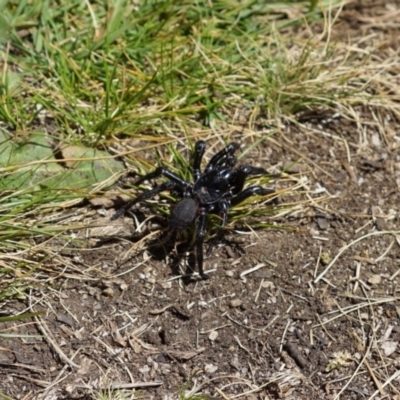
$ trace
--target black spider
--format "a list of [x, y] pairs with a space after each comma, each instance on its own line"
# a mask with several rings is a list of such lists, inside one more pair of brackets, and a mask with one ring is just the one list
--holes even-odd
[[182, 230], [195, 221], [197, 222], [196, 255], [199, 273], [203, 279], [208, 278], [203, 269], [203, 243], [206, 231], [206, 218], [209, 213], [219, 214], [221, 218], [221, 227], [225, 226], [227, 222], [228, 209], [253, 195], [266, 195], [274, 192], [273, 190], [264, 188], [260, 186], [252, 186], [243, 190], [246, 178], [250, 175], [260, 175], [268, 173], [265, 169], [244, 165], [233, 168], [236, 163], [235, 151], [239, 148], [239, 144], [231, 143], [212, 157], [203, 172], [200, 167], [206, 146], [204, 141], [198, 141], [195, 145], [193, 164], [193, 171], [194, 183], [187, 182], [166, 168], [160, 167], [154, 171], [140, 178], [135, 185], [139, 185], [144, 181], [164, 176], [170, 180], [143, 193], [126, 204], [112, 216], [111, 220], [115, 220], [135, 204], [152, 197], [165, 190], [178, 190], [183, 198], [172, 210], [169, 220], [171, 229], [176, 230]]

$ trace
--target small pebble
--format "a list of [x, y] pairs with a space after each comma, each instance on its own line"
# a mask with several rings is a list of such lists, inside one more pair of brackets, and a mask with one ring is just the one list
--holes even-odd
[[375, 224], [378, 230], [381, 231], [390, 230], [390, 228], [386, 220], [382, 218], [376, 218]]
[[95, 207], [102, 207], [107, 209], [112, 207], [114, 205], [114, 201], [112, 199], [101, 197], [97, 197], [99, 198], [95, 198], [89, 199], [90, 204]]
[[162, 363], [166, 362], [166, 358], [165, 358], [164, 354], [160, 353], [162, 354], [157, 355], [156, 360], [158, 363]]
[[369, 320], [369, 314], [367, 313], [360, 313], [360, 318], [363, 320]]
[[211, 331], [209, 335], [209, 340], [214, 341], [215, 341], [218, 336], [219, 335], [217, 331]]
[[368, 283], [372, 285], [377, 285], [381, 283], [381, 276], [379, 275], [373, 275], [368, 279]]
[[168, 282], [163, 282], [161, 283], [161, 287], [164, 289], [171, 289], [172, 287], [172, 282], [170, 281]]
[[204, 371], [208, 374], [212, 374], [218, 370], [218, 367], [212, 364], [206, 364], [204, 368]]
[[171, 370], [171, 366], [169, 364], [163, 363], [165, 364], [161, 364], [160, 370], [161, 368], [161, 373], [165, 375], [169, 375]]
[[113, 297], [114, 293], [114, 290], [111, 288], [107, 288], [103, 290], [102, 293], [104, 296], [109, 297]]
[[229, 270], [225, 272], [225, 275], [228, 277], [233, 277], [234, 275], [234, 271], [230, 270]]
[[389, 356], [396, 351], [398, 344], [398, 342], [390, 341], [386, 341], [380, 345], [381, 348], [384, 352], [386, 356]]
[[262, 287], [267, 289], [271, 289], [271, 290], [275, 289], [275, 284], [271, 281], [265, 281], [262, 283]]
[[327, 220], [325, 216], [319, 215], [316, 218], [316, 222], [320, 230], [325, 230], [329, 228], [329, 225]]
[[392, 332], [396, 333], [400, 333], [400, 326], [396, 325], [393, 327], [393, 328]]
[[238, 356], [235, 352], [235, 355], [234, 353], [231, 362], [230, 360], [230, 365], [236, 369], [239, 370], [240, 365], [239, 363]]
[[155, 284], [156, 280], [154, 277], [148, 277], [147, 280], [147, 282], [151, 284]]
[[74, 321], [70, 315], [62, 314], [64, 313], [58, 313], [56, 317], [57, 321], [62, 322], [71, 327], [75, 326], [74, 325]]
[[273, 270], [264, 268], [262, 268], [254, 273], [254, 277], [260, 279], [268, 279], [272, 277], [273, 275]]
[[150, 370], [150, 367], [147, 365], [145, 365], [141, 368], [139, 368], [139, 372], [140, 372], [144, 375], [148, 374]]
[[225, 250], [228, 257], [231, 258], [235, 258], [235, 255], [233, 251], [230, 246], [225, 246]]
[[241, 306], [242, 304], [242, 300], [241, 300], [237, 298], [238, 299], [233, 299], [229, 304], [231, 308], [236, 308]]
[[378, 133], [373, 133], [375, 134], [372, 134], [371, 138], [371, 142], [373, 146], [379, 147], [381, 145], [380, 138]]

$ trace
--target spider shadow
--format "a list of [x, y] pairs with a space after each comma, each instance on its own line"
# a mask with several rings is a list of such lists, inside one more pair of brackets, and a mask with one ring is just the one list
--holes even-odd
[[[151, 255], [152, 259], [159, 261], [164, 261], [169, 258], [168, 266], [171, 270], [172, 277], [181, 276], [182, 283], [187, 285], [202, 279], [193, 273], [197, 272], [197, 265], [194, 241], [190, 239], [194, 236], [192, 229], [182, 232], [171, 231], [168, 229], [161, 234], [147, 243], [146, 250]], [[235, 239], [228, 230], [217, 230], [214, 236], [204, 243], [205, 249], [204, 253], [205, 258], [209, 258], [215, 250], [220, 252], [226, 245], [235, 250], [235, 253], [240, 257], [246, 254], [245, 246], [247, 241]], [[182, 272], [182, 264], [185, 258], [185, 270]]]
[[[190, 239], [193, 232], [191, 229], [181, 232], [177, 232], [170, 229], [167, 219], [163, 217], [156, 217], [152, 219], [152, 224], [157, 224], [160, 228], [160, 233], [155, 237], [146, 242], [144, 249], [135, 251], [130, 257], [118, 263], [116, 270], [120, 270], [125, 265], [131, 262], [134, 257], [145, 251], [149, 254], [151, 259], [160, 262], [164, 261], [171, 270], [172, 277], [177, 276], [182, 276], [182, 281], [186, 284], [199, 280], [193, 274], [196, 270], [196, 258], [193, 249], [193, 245]], [[150, 227], [146, 226], [142, 231], [130, 236], [129, 241], [133, 244], [138, 243], [154, 230]], [[132, 217], [132, 222], [134, 225], [135, 219], [140, 224], [145, 220], [146, 216], [142, 211], [135, 210], [135, 217]], [[185, 257], [187, 258], [185, 265], [185, 271], [181, 272], [181, 264]]]
[[[190, 230], [186, 232], [178, 232], [167, 229], [163, 233], [147, 243], [146, 250], [151, 256], [153, 260], [164, 261], [168, 259], [168, 266], [171, 271], [172, 277], [182, 276], [181, 277], [183, 284], [188, 284], [198, 280], [197, 276], [193, 275], [196, 271], [196, 260], [193, 243], [190, 239], [191, 234]], [[184, 261], [186, 257], [185, 267], [185, 271], [182, 271], [182, 264]]]

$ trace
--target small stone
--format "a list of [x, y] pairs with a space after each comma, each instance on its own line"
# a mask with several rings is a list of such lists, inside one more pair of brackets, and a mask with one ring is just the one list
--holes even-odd
[[327, 220], [325, 216], [319, 215], [316, 218], [316, 222], [320, 230], [327, 230], [329, 227], [329, 225]]
[[97, 197], [99, 198], [95, 198], [89, 199], [90, 204], [95, 207], [111, 208], [114, 204], [114, 202], [112, 199], [103, 197]]
[[141, 368], [139, 368], [139, 372], [140, 372], [144, 375], [148, 374], [150, 370], [150, 367], [147, 365], [145, 365]]
[[209, 335], [209, 340], [214, 341], [215, 341], [218, 336], [219, 335], [217, 331], [211, 331]]
[[231, 308], [236, 308], [241, 306], [242, 304], [242, 300], [241, 300], [237, 298], [238, 299], [233, 299], [229, 304]]
[[75, 330], [73, 333], [75, 338], [81, 341], [85, 339], [84, 338], [81, 331], [79, 330]]
[[264, 268], [262, 268], [254, 273], [254, 277], [260, 279], [270, 279], [273, 275], [273, 270]]
[[384, 352], [386, 356], [390, 356], [391, 354], [395, 352], [398, 345], [398, 342], [390, 341], [384, 341], [386, 342], [382, 343], [381, 348]]
[[114, 293], [114, 290], [111, 288], [107, 288], [103, 290], [102, 293], [104, 296], [109, 297], [113, 297]]
[[238, 356], [235, 352], [235, 355], [234, 353], [231, 362], [230, 360], [230, 365], [236, 369], [239, 370], [240, 365], [239, 363]]
[[276, 371], [280, 371], [281, 365], [281, 363], [279, 362], [275, 362], [274, 364], [274, 368]]
[[228, 277], [233, 277], [234, 275], [234, 271], [230, 270], [229, 270], [225, 272], [225, 275]]
[[379, 133], [375, 133], [371, 135], [371, 141], [372, 145], [377, 146], [375, 147], [379, 147], [381, 144], [380, 140]]
[[230, 246], [225, 246], [225, 250], [228, 257], [229, 258], [235, 258], [235, 254], [234, 253]]
[[163, 363], [165, 364], [161, 364], [160, 369], [162, 374], [167, 375], [169, 375], [171, 370], [171, 366], [169, 364]]
[[262, 286], [263, 288], [272, 290], [275, 289], [275, 284], [271, 281], [264, 281], [262, 284]]
[[66, 314], [60, 313], [56, 316], [57, 321], [61, 322], [72, 327], [74, 326], [74, 322], [71, 316]]
[[164, 354], [160, 353], [161, 354], [157, 355], [156, 360], [156, 362], [161, 363], [162, 363], [166, 362], [166, 358], [165, 358]]
[[147, 282], [151, 284], [155, 284], [156, 280], [154, 277], [151, 276], [147, 278]]
[[381, 276], [379, 275], [373, 275], [368, 279], [368, 283], [372, 285], [377, 285], [381, 283]]
[[216, 366], [212, 364], [206, 364], [204, 368], [204, 370], [207, 374], [211, 374], [215, 373], [218, 369], [218, 366]]
[[396, 326], [393, 326], [392, 332], [396, 333], [400, 333], [400, 326], [398, 325], [394, 325]]
[[165, 282], [166, 281], [162, 282], [161, 283], [161, 287], [164, 289], [171, 289], [172, 287], [172, 283], [171, 281]]
[[376, 226], [379, 231], [383, 231], [390, 230], [390, 229], [386, 220], [382, 218], [376, 218], [375, 223]]

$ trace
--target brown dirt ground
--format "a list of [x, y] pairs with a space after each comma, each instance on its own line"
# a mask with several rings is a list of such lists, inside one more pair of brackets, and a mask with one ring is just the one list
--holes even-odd
[[[162, 252], [134, 249], [138, 241], [132, 238], [132, 218], [119, 219], [112, 227], [121, 226], [129, 233], [112, 239], [103, 231], [106, 240], [100, 242], [92, 230], [87, 230], [83, 249], [59, 248], [59, 255], [70, 258], [70, 264], [59, 265], [60, 276], [43, 276], [43, 283], [55, 283], [52, 291], [33, 293], [49, 310], [44, 322], [54, 342], [32, 338], [19, 342], [3, 340], [0, 358], [0, 390], [13, 398], [82, 399], [94, 397], [100, 388], [140, 382], [136, 391], [129, 390], [131, 398], [160, 399], [178, 398], [179, 391], [198, 389], [210, 399], [238, 398], [253, 399], [366, 399], [400, 399], [400, 291], [399, 210], [400, 166], [398, 124], [390, 115], [383, 115], [385, 132], [381, 131], [372, 108], [358, 109], [358, 121], [350, 121], [337, 115], [310, 113], [299, 116], [299, 123], [285, 128], [273, 143], [267, 142], [253, 153], [255, 162], [261, 161], [274, 171], [286, 162], [298, 159], [296, 149], [306, 156], [298, 168], [273, 184], [277, 191], [295, 179], [303, 183], [303, 188], [287, 197], [280, 196], [280, 204], [298, 201], [299, 205], [290, 212], [271, 216], [268, 222], [295, 227], [295, 231], [261, 229], [251, 236], [230, 232], [206, 260], [206, 269], [215, 269], [208, 281], [169, 280], [173, 256], [165, 257]], [[398, 42], [400, 18], [385, 25], [385, 16], [391, 4], [359, 1], [344, 10], [338, 22], [341, 31], [352, 37], [363, 35], [388, 36], [381, 57]], [[114, 210], [80, 210], [89, 221], [108, 219]], [[36, 323], [18, 327], [18, 333], [41, 334]], [[27, 304], [8, 304], [8, 312], [22, 311]], [[337, 259], [323, 277], [317, 278], [338, 254]], [[242, 277], [243, 272], [256, 266], [260, 268]], [[400, 2], [391, 2], [392, 7], [400, 7]], [[71, 361], [62, 359], [61, 352]]]

